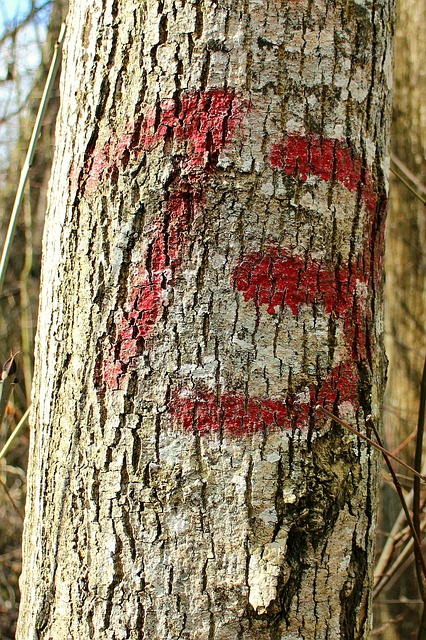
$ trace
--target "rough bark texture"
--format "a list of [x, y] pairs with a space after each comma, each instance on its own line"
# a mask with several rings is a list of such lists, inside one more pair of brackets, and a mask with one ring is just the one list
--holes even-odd
[[[400, 181], [393, 179], [391, 183], [391, 202], [387, 232], [385, 304], [386, 310], [386, 351], [389, 359], [388, 378], [385, 400], [385, 431], [388, 445], [392, 451], [416, 430], [419, 402], [419, 387], [426, 350], [426, 294], [425, 275], [426, 263], [425, 250], [426, 228], [425, 207]], [[395, 94], [392, 133], [392, 151], [422, 183], [426, 184], [425, 158], [426, 154], [426, 36], [424, 26], [426, 22], [426, 5], [424, 0], [398, 0], [398, 25], [395, 42]], [[380, 605], [377, 620], [397, 619], [403, 614], [403, 620], [386, 628], [385, 640], [409, 637], [418, 627], [421, 607], [397, 604], [386, 610]], [[418, 589], [414, 566], [385, 595], [390, 599], [418, 599]], [[389, 531], [400, 508], [393, 489], [385, 490], [382, 530]], [[414, 441], [399, 454], [412, 462], [414, 453]]]
[[37, 359], [36, 388], [19, 638], [283, 639], [367, 638], [370, 620], [369, 586], [376, 503], [377, 459], [365, 445], [315, 413], [318, 402], [363, 429], [366, 414], [379, 415], [383, 373], [381, 298], [381, 269], [386, 183], [393, 8], [391, 0], [348, 2], [197, 2], [75, 1], [71, 3], [62, 87], [62, 106], [46, 233]]

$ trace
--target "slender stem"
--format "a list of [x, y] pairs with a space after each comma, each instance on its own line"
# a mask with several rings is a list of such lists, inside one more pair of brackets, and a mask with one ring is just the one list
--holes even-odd
[[29, 415], [31, 407], [28, 407], [17, 425], [0, 452], [0, 460], [5, 456], [10, 446], [17, 436], [19, 432], [25, 423]]
[[21, 171], [20, 178], [10, 219], [0, 263], [0, 292], [2, 291], [14, 233], [26, 183], [27, 181], [43, 119], [50, 96], [53, 85], [60, 63], [62, 46], [65, 34], [66, 27], [63, 23], [55, 47], [50, 67], [44, 88], [39, 108], [33, 129], [26, 157]]
[[[418, 418], [416, 446], [414, 466], [417, 471], [421, 471], [425, 415], [426, 399], [426, 358], [425, 360], [420, 388], [420, 398]], [[415, 476], [413, 486], [413, 523], [419, 538], [421, 529], [420, 522], [420, 516], [421, 508], [420, 504], [421, 498], [421, 490], [419, 477]], [[422, 597], [426, 605], [426, 586], [424, 578], [422, 574], [418, 559], [416, 553], [416, 566], [417, 576]], [[426, 612], [424, 616], [425, 634], [426, 632]], [[423, 556], [422, 552], [421, 548], [419, 553]]]
[[11, 503], [13, 507], [19, 516], [21, 520], [24, 520], [24, 514], [19, 507], [13, 497], [8, 488], [6, 484], [4, 481], [0, 479], [0, 484]]
[[393, 482], [406, 517], [407, 523], [411, 531], [414, 543], [414, 548], [416, 563], [416, 568], [418, 565], [418, 579], [419, 587], [422, 599], [426, 605], [425, 597], [424, 580], [426, 580], [426, 563], [423, 555], [420, 536], [420, 530], [417, 532], [410, 514], [401, 485], [391, 464], [388, 453], [382, 444], [380, 436], [370, 415], [368, 416], [366, 422], [371, 426], [378, 443], [381, 447], [384, 459], [392, 476]]
[[[418, 192], [420, 192], [426, 195], [426, 188], [419, 180], [406, 166], [395, 154], [391, 154], [391, 163], [390, 170], [411, 192], [423, 205], [426, 205], [426, 199]], [[396, 166], [397, 172], [395, 169]]]
[[32, 313], [29, 290], [30, 274], [33, 262], [32, 219], [31, 204], [28, 195], [25, 199], [23, 208], [24, 228], [24, 263], [20, 275], [19, 282], [20, 280], [21, 332], [22, 366], [22, 374], [24, 381], [26, 403], [27, 407], [31, 402], [32, 365], [33, 343], [33, 332]]
[[426, 199], [425, 199], [413, 188], [409, 182], [396, 171], [391, 167], [390, 166], [390, 170], [401, 183], [405, 185], [414, 196], [424, 205], [426, 205]]
[[[417, 640], [426, 640], [426, 603], [424, 583], [426, 579], [426, 563], [422, 551], [421, 541], [415, 527], [403, 493], [403, 491], [396, 474], [390, 462], [391, 457], [404, 466], [408, 466], [387, 451], [382, 445], [380, 436], [370, 415], [366, 421], [372, 428], [377, 441], [376, 443], [327, 410], [318, 405], [316, 409], [326, 415], [366, 441], [381, 451], [393, 479], [394, 485], [397, 492], [409, 526], [412, 534], [416, 563], [416, 567], [418, 567], [418, 581], [423, 604], [422, 618], [418, 633]], [[412, 469], [412, 471], [417, 476], [424, 479], [419, 472]]]
[[[416, 444], [415, 459], [414, 466], [417, 471], [420, 471], [422, 466], [422, 458], [423, 446], [424, 430], [426, 407], [426, 359], [425, 359], [420, 387], [420, 398], [418, 418]], [[415, 476], [413, 487], [413, 519], [417, 521], [417, 530], [420, 530], [420, 485], [419, 478]]]
[[423, 193], [426, 197], [426, 186], [421, 183], [417, 176], [411, 172], [408, 168], [400, 159], [397, 155], [391, 152], [391, 162], [396, 165], [403, 175], [415, 185], [419, 191]]
[[[413, 551], [413, 539], [410, 535], [410, 537], [401, 551], [398, 551], [396, 558], [388, 568], [379, 577], [376, 572], [373, 594], [373, 600], [375, 600], [383, 589], [388, 586], [392, 579], [396, 580], [396, 574], [404, 565]], [[395, 551], [395, 543], [392, 549], [392, 551]], [[424, 529], [426, 525], [424, 522], [422, 529]], [[405, 513], [404, 515], [404, 522], [405, 520]]]
[[15, 358], [17, 354], [13, 354], [5, 363], [0, 377], [0, 424], [2, 423], [13, 389], [18, 381], [15, 376], [17, 369]]
[[[403, 509], [401, 509], [388, 536], [375, 567], [374, 584], [374, 589], [373, 598], [375, 598], [380, 591], [386, 584], [397, 570], [406, 557], [412, 550], [412, 538], [408, 541], [403, 551], [398, 552], [398, 557], [389, 568], [390, 562], [395, 550], [396, 539], [400, 537], [403, 532], [403, 526], [405, 522], [405, 515]], [[413, 494], [413, 489], [404, 497], [408, 508], [412, 508]], [[421, 526], [422, 532], [426, 525], [426, 520], [422, 521]], [[426, 465], [424, 465], [422, 473], [426, 473]]]

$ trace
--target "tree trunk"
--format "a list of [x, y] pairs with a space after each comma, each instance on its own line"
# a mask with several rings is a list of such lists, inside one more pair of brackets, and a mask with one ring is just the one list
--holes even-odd
[[368, 413], [379, 422], [383, 379], [381, 284], [391, 72], [392, 1], [360, 2], [215, 2], [140, 2], [132, 0], [87, 3], [71, 2], [62, 84], [62, 102], [44, 245], [41, 306], [36, 358], [35, 393], [19, 638], [228, 639], [367, 638], [370, 624], [370, 579], [376, 509], [377, 457], [366, 445], [315, 410], [318, 403], [363, 430]]

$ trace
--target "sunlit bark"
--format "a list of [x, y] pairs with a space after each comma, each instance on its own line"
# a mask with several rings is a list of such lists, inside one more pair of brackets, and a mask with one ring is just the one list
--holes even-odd
[[43, 289], [39, 326], [30, 494], [27, 513], [20, 638], [281, 639], [367, 638], [370, 626], [370, 570], [376, 506], [377, 458], [366, 446], [316, 413], [318, 403], [363, 429], [367, 413], [379, 421], [383, 376], [381, 284], [391, 69], [392, 3], [276, 2], [123, 2], [72, 2], [62, 84], [62, 105], [44, 248]]

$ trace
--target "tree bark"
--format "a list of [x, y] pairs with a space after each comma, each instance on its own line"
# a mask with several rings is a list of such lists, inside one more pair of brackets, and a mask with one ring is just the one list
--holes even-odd
[[62, 84], [62, 100], [44, 246], [41, 306], [37, 344], [33, 425], [19, 638], [284, 639], [367, 638], [370, 626], [370, 586], [378, 468], [375, 452], [315, 411], [319, 403], [363, 430], [367, 414], [379, 422], [383, 379], [381, 276], [390, 100], [393, 2], [303, 2], [138, 2], [131, 0], [86, 3], [71, 2]]

